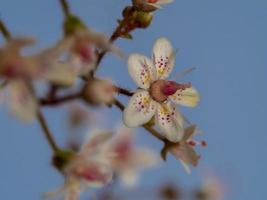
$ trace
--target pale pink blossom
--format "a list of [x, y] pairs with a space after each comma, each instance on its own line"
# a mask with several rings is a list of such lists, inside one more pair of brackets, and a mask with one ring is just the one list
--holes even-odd
[[152, 61], [148, 58], [139, 54], [133, 54], [129, 56], [128, 63], [129, 73], [140, 89], [137, 90], [131, 98], [128, 105], [124, 111], [123, 118], [124, 123], [129, 127], [136, 127], [144, 124], [150, 121], [154, 117], [156, 124], [167, 139], [173, 142], [176, 142], [182, 139], [183, 135], [183, 118], [179, 111], [176, 110], [176, 104], [193, 107], [197, 105], [199, 101], [199, 96], [197, 91], [189, 84], [184, 84], [176, 83], [175, 81], [165, 80], [169, 75], [174, 67], [175, 53], [169, 41], [164, 38], [159, 38], [155, 43], [153, 48]]
[[70, 36], [69, 36], [65, 39], [71, 41], [71, 45], [67, 60], [68, 63], [72, 65], [77, 75], [88, 75], [88, 73], [95, 69], [97, 62], [98, 57], [98, 53], [101, 51], [110, 51], [116, 54], [117, 55], [122, 56], [122, 54], [118, 48], [109, 41], [108, 37], [101, 33], [94, 32], [88, 29], [84, 30], [79, 30], [74, 33]]
[[63, 169], [63, 172], [66, 178], [64, 186], [56, 191], [47, 193], [45, 196], [51, 198], [59, 195], [63, 195], [65, 200], [77, 200], [79, 197], [81, 192], [89, 188], [97, 188], [102, 187], [107, 184], [111, 182], [113, 173], [112, 167], [110, 163], [110, 157], [113, 156], [111, 152], [107, 152], [101, 147], [111, 138], [111, 133], [99, 131], [95, 130], [89, 136], [87, 140], [82, 146], [80, 150], [69, 162]]
[[7, 102], [11, 110], [16, 116], [25, 121], [31, 121], [36, 116], [37, 108], [37, 103], [29, 86], [35, 81], [43, 80], [52, 82], [56, 84], [64, 85], [68, 85], [72, 83], [74, 79], [73, 70], [67, 66], [59, 63], [57, 59], [64, 50], [68, 47], [67, 43], [61, 41], [51, 48], [43, 50], [39, 53], [32, 55], [22, 55], [21, 51], [25, 47], [33, 44], [34, 40], [31, 38], [15, 38], [8, 41], [4, 46], [0, 48], [0, 77], [8, 82], [8, 86], [4, 87], [7, 92]]
[[108, 148], [110, 152], [113, 152], [114, 156], [111, 161], [113, 168], [118, 175], [120, 177], [124, 184], [130, 186], [134, 185], [137, 181], [141, 170], [155, 166], [158, 162], [157, 156], [150, 150], [146, 148], [140, 148], [135, 145], [133, 139], [132, 131], [128, 128], [123, 126], [118, 129], [116, 134], [113, 138], [108, 144]]

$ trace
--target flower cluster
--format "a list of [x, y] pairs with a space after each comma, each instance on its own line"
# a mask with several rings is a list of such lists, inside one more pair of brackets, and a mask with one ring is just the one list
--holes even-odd
[[88, 138], [81, 147], [79, 151], [76, 153], [71, 154], [67, 163], [61, 163], [62, 170], [66, 178], [65, 183], [63, 187], [54, 192], [47, 193], [45, 197], [52, 197], [58, 195], [64, 195], [66, 199], [77, 199], [82, 191], [88, 188], [97, 188], [105, 185], [111, 182], [114, 173], [120, 177], [124, 183], [130, 186], [136, 183], [138, 176], [137, 172], [141, 169], [154, 166], [157, 162], [156, 156], [152, 151], [145, 149], [138, 149], [134, 146], [133, 141], [132, 132], [127, 127], [122, 127], [117, 130], [116, 136], [112, 137], [112, 132], [95, 130], [90, 133]]
[[[205, 141], [198, 142], [193, 137], [199, 133], [197, 126], [188, 123], [184, 116], [176, 106], [180, 105], [190, 107], [194, 107], [198, 105], [200, 98], [198, 91], [189, 83], [183, 83], [168, 78], [175, 67], [175, 51], [170, 41], [163, 37], [157, 39], [153, 47], [151, 58], [136, 53], [128, 56], [128, 70], [131, 77], [137, 85], [137, 89], [131, 91], [120, 86], [110, 79], [96, 76], [96, 72], [105, 54], [111, 52], [121, 58], [125, 58], [121, 50], [112, 43], [119, 38], [133, 39], [132, 32], [137, 29], [143, 29], [149, 27], [154, 15], [154, 11], [158, 10], [161, 6], [172, 2], [172, 0], [132, 0], [132, 4], [125, 7], [122, 13], [123, 19], [118, 20], [118, 25], [110, 37], [93, 31], [86, 26], [80, 18], [71, 13], [66, 0], [60, 0], [65, 16], [63, 25], [64, 31], [64, 37], [51, 47], [34, 54], [29, 54], [24, 48], [34, 44], [34, 39], [26, 37], [13, 38], [0, 20], [0, 29], [7, 40], [5, 44], [0, 47], [0, 73], [1, 87], [0, 93], [4, 93], [11, 112], [24, 121], [32, 121], [36, 118], [40, 125], [47, 140], [53, 151], [53, 166], [61, 172], [65, 179], [65, 185], [58, 190], [47, 194], [47, 197], [63, 195], [66, 200], [75, 200], [79, 198], [81, 192], [88, 188], [102, 187], [112, 182], [118, 176], [126, 186], [134, 185], [137, 181], [140, 170], [154, 166], [159, 162], [155, 154], [146, 148], [138, 148], [134, 145], [132, 132], [130, 128], [143, 127], [157, 139], [164, 143], [161, 152], [161, 157], [166, 161], [167, 154], [171, 153], [185, 168], [188, 173], [191, 166], [197, 166], [200, 156], [196, 151], [196, 146], [207, 146]], [[55, 106], [62, 103], [66, 103], [72, 100], [80, 100], [84, 102], [84, 107], [77, 107], [71, 110], [71, 117], [68, 127], [73, 131], [78, 131], [77, 127], [82, 124], [88, 125], [89, 116], [85, 106], [92, 108], [117, 106], [122, 112], [123, 126], [117, 130], [115, 136], [109, 131], [92, 131], [81, 147], [76, 144], [75, 148], [61, 148], [57, 145], [42, 113], [42, 107], [47, 106]], [[126, 107], [119, 99], [121, 94], [130, 98]], [[40, 95], [39, 88], [45, 89], [46, 95]]]

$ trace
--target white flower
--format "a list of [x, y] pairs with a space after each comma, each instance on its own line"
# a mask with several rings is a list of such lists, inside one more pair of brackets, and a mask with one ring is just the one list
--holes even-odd
[[173, 142], [176, 142], [182, 139], [183, 135], [183, 117], [176, 109], [175, 104], [193, 107], [197, 105], [199, 100], [198, 92], [189, 84], [180, 84], [173, 81], [163, 80], [168, 77], [174, 67], [175, 53], [169, 41], [164, 38], [159, 38], [154, 44], [152, 56], [152, 61], [148, 58], [139, 54], [133, 54], [129, 56], [128, 63], [129, 73], [140, 89], [137, 90], [130, 100], [128, 105], [124, 111], [123, 116], [124, 123], [129, 127], [136, 127], [144, 124], [151, 120], [153, 116], [156, 123], [167, 139]]
[[114, 154], [114, 157], [111, 157], [111, 161], [113, 168], [117, 173], [124, 183], [128, 186], [134, 185], [137, 181], [140, 170], [146, 168], [151, 167], [157, 164], [158, 162], [156, 155], [152, 151], [148, 149], [143, 148], [139, 148], [134, 145], [132, 133], [130, 129], [123, 126], [117, 130], [117, 133], [108, 145], [107, 149]]
[[113, 171], [110, 163], [110, 159], [111, 153], [106, 151], [101, 147], [111, 138], [111, 134], [106, 132], [98, 131], [93, 131], [89, 136], [87, 140], [81, 148], [79, 152], [70, 160], [68, 164], [64, 167], [63, 172], [66, 178], [65, 185], [57, 191], [53, 192], [46, 193], [45, 197], [51, 198], [59, 195], [63, 195], [65, 200], [77, 200], [79, 197], [81, 192], [88, 188], [97, 188], [102, 187], [107, 184], [112, 180]]
[[29, 87], [29, 83], [38, 80], [44, 80], [63, 85], [70, 85], [74, 80], [74, 76], [73, 71], [68, 66], [58, 63], [58, 58], [63, 51], [68, 47], [68, 43], [61, 41], [52, 48], [46, 49], [35, 55], [25, 56], [21, 54], [21, 50], [25, 47], [33, 44], [34, 40], [31, 38], [15, 38], [8, 41], [4, 46], [0, 48], [0, 77], [9, 82], [5, 90], [8, 90], [7, 98], [7, 102], [12, 111], [16, 116], [25, 121], [31, 121], [36, 116], [37, 108], [37, 103]]

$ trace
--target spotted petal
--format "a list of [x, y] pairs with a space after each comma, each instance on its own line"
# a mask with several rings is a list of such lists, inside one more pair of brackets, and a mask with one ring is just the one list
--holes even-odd
[[199, 95], [196, 89], [192, 87], [184, 89], [181, 90], [177, 90], [177, 92], [171, 96], [169, 97], [173, 102], [184, 106], [195, 107], [198, 103], [200, 99]]
[[157, 77], [157, 79], [164, 79], [169, 76], [174, 66], [175, 58], [175, 53], [171, 44], [166, 38], [159, 38], [155, 43], [153, 49], [153, 54], [152, 56], [154, 65], [156, 69]]
[[129, 56], [128, 61], [128, 66], [129, 72], [132, 78], [140, 88], [147, 89], [148, 89], [151, 83], [155, 80], [155, 76], [153, 70], [153, 65], [151, 61], [151, 60], [144, 56], [139, 54], [133, 54]]
[[27, 122], [27, 121], [31, 121], [35, 118], [37, 111], [37, 103], [36, 101], [29, 90], [24, 82], [18, 81], [14, 81], [9, 83], [9, 85], [8, 102], [11, 112], [20, 119]]
[[146, 123], [152, 118], [156, 111], [156, 102], [150, 98], [148, 91], [142, 90], [138, 90], [131, 98], [128, 105], [125, 109], [123, 113], [123, 120], [126, 126], [131, 127], [136, 127], [138, 126]]
[[155, 119], [155, 121], [157, 125], [168, 140], [173, 142], [177, 142], [181, 140], [183, 136], [184, 132], [183, 127], [183, 118], [179, 112], [177, 111], [176, 110], [175, 106], [174, 106], [169, 103], [167, 104], [158, 104], [157, 107], [157, 111]]

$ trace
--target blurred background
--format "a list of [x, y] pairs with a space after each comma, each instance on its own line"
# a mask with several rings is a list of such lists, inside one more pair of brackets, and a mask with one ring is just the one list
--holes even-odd
[[[266, 22], [267, 16], [267, 0], [226, 0], [222, 1], [206, 0], [175, 0], [175, 2], [156, 12], [151, 26], [147, 29], [133, 32], [134, 41], [120, 39], [115, 43], [127, 54], [137, 52], [150, 56], [153, 43], [159, 37], [163, 36], [169, 38], [174, 46], [179, 50], [176, 59], [176, 67], [173, 72], [173, 76], [187, 67], [197, 67], [197, 69], [181, 80], [191, 82], [201, 92], [201, 104], [195, 109], [186, 108], [182, 110], [190, 121], [197, 124], [204, 134], [200, 137], [208, 141], [208, 147], [200, 150], [202, 158], [198, 167], [193, 169], [191, 175], [185, 173], [179, 162], [170, 156], [167, 162], [142, 174], [138, 186], [140, 190], [150, 191], [165, 184], [171, 183], [183, 188], [189, 193], [201, 185], [206, 176], [216, 177], [222, 184], [225, 192], [224, 200], [264, 199], [267, 195], [267, 191], [265, 186], [267, 162], [265, 155], [267, 139], [266, 130], [267, 93], [266, 89], [267, 81], [267, 42], [266, 38], [267, 34]], [[40, 199], [42, 193], [49, 191], [61, 185], [63, 181], [61, 176], [50, 164], [51, 152], [48, 145], [44, 139], [38, 124], [23, 124], [8, 113], [7, 108], [0, 106], [0, 130], [1, 134], [0, 145], [0, 192], [1, 198], [6, 200], [23, 199], [31, 200]], [[22, 1], [12, 0], [0, 0], [0, 15], [15, 36], [32, 36], [38, 39], [35, 49], [47, 47], [62, 37], [62, 24], [63, 16], [57, 0], [26, 0]], [[121, 18], [121, 11], [131, 1], [121, 0], [76, 0], [70, 2], [73, 12], [79, 16], [94, 30], [110, 34], [116, 26], [116, 19]], [[126, 62], [108, 54], [102, 62], [98, 75], [102, 77], [110, 77], [119, 85], [132, 90], [136, 87], [127, 72]], [[70, 133], [67, 114], [70, 104], [53, 108], [44, 108], [45, 115], [52, 130], [59, 144], [64, 146]], [[93, 126], [100, 126], [106, 128], [116, 128], [121, 122], [121, 113], [115, 108], [106, 108], [95, 110], [85, 107], [88, 111], [96, 114], [99, 119]], [[135, 129], [136, 142], [143, 146], [151, 147], [155, 152], [160, 152], [161, 144], [142, 129]], [[120, 184], [119, 190], [124, 191], [129, 189]], [[126, 104], [128, 98], [120, 97]], [[79, 130], [86, 133], [87, 130]], [[3, 44], [3, 37], [0, 41]]]

